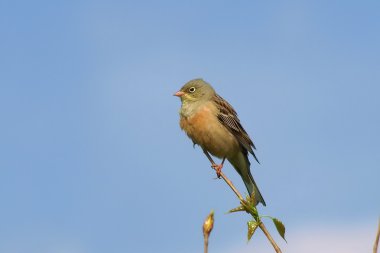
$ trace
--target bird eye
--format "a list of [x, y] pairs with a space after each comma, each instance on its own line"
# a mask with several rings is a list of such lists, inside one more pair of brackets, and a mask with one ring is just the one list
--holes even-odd
[[193, 93], [193, 91], [194, 93], [196, 89], [194, 88], [196, 87], [191, 87], [190, 89], [189, 87], [189, 92]]

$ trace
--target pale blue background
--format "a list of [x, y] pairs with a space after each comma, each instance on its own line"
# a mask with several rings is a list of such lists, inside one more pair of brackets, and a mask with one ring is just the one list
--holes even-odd
[[[214, 180], [215, 175], [199, 148], [193, 149], [191, 141], [182, 133], [178, 125], [179, 100], [171, 95], [191, 78], [202, 77], [214, 85], [215, 89], [235, 107], [243, 124], [255, 142], [260, 165], [253, 163], [253, 173], [268, 205], [259, 212], [281, 218], [287, 227], [289, 236], [300, 227], [350, 225], [361, 223], [376, 224], [380, 209], [379, 173], [380, 159], [380, 5], [379, 1], [182, 1], [3, 1], [0, 7], [0, 252], [48, 253], [53, 252], [202, 252], [201, 224], [209, 211], [214, 208], [217, 221], [212, 239], [213, 252], [236, 245], [245, 245], [247, 215], [241, 214], [224, 215], [226, 211], [238, 205], [238, 201], [222, 181]], [[229, 164], [223, 169], [243, 192], [244, 187]], [[246, 247], [253, 249], [258, 242], [268, 243], [259, 233], [256, 241]]]

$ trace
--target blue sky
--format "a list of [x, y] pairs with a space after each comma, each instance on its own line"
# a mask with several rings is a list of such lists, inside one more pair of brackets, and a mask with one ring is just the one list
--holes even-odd
[[[257, 154], [262, 165], [253, 163], [252, 172], [267, 203], [267, 208], [260, 207], [259, 212], [279, 217], [287, 227], [288, 245], [275, 236], [285, 251], [304, 252], [301, 242], [307, 241], [302, 236], [310, 234], [326, 245], [326, 231], [334, 235], [352, 228], [358, 232], [345, 240], [356, 243], [359, 250], [370, 248], [367, 235], [374, 235], [380, 208], [379, 172], [380, 86], [380, 2], [369, 1], [261, 1], [139, 1], [1, 1], [0, 6], [0, 116], [0, 154], [0, 252], [72, 253], [123, 252], [198, 252], [202, 250], [201, 223], [211, 209], [216, 211], [216, 226], [210, 244], [214, 252], [251, 252], [258, 248], [271, 251], [268, 243], [259, 232], [250, 244], [246, 244], [246, 217], [242, 214], [224, 214], [237, 205], [237, 199], [221, 180], [217, 180], [202, 152], [182, 133], [178, 125], [180, 101], [171, 95], [190, 79], [202, 77], [236, 108], [243, 124], [258, 148]], [[245, 188], [229, 164], [223, 169], [243, 193]], [[269, 229], [275, 234], [274, 227], [268, 224]]]

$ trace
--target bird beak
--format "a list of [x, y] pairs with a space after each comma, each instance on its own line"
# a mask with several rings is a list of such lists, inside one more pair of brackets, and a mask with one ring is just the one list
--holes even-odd
[[177, 91], [174, 95], [173, 93], [174, 96], [181, 97], [185, 94], [183, 91]]

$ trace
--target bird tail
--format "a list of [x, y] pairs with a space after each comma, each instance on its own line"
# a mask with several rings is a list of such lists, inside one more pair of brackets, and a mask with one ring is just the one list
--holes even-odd
[[250, 171], [249, 172], [249, 178], [250, 179], [246, 180], [243, 178], [244, 183], [247, 189], [250, 196], [252, 196], [253, 191], [254, 193], [254, 194], [256, 205], [260, 202], [264, 205], [262, 206], [266, 206], [265, 200], [263, 198], [254, 180]]
[[266, 206], [266, 204], [256, 184], [250, 171], [250, 163], [248, 159], [247, 154], [242, 154], [244, 153], [240, 152], [235, 157], [228, 159], [235, 169], [238, 172], [242, 179], [251, 197], [253, 192], [254, 194], [256, 205], [260, 202], [265, 206]]

